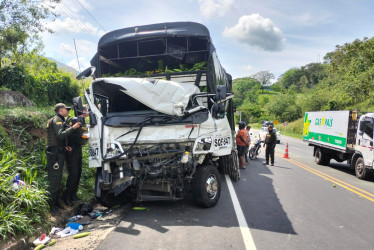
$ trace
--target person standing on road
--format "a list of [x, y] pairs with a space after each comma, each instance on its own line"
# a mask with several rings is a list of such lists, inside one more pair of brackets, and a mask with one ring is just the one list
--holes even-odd
[[239, 131], [236, 136], [236, 141], [239, 159], [239, 164], [240, 168], [245, 169], [245, 165], [244, 160], [245, 149], [248, 143], [247, 140], [247, 132], [245, 128], [245, 124], [242, 120], [238, 123], [239, 127]]
[[250, 133], [249, 132], [251, 128], [249, 125], [247, 127], [246, 125], [247, 137], [247, 143], [248, 143], [245, 149], [245, 162], [248, 162], [249, 164], [248, 155], [249, 151], [249, 147], [251, 143]]
[[55, 214], [59, 213], [59, 208], [63, 208], [58, 201], [58, 193], [60, 188], [63, 172], [63, 168], [65, 160], [64, 151], [67, 150], [66, 145], [66, 139], [69, 135], [73, 133], [75, 129], [79, 128], [81, 123], [79, 122], [70, 128], [65, 129], [65, 119], [68, 115], [69, 111], [71, 108], [62, 103], [55, 104], [54, 110], [56, 115], [52, 118], [48, 120], [47, 125], [47, 144], [46, 151], [47, 165], [47, 169], [49, 185], [49, 199], [48, 201], [50, 208], [51, 213]]
[[273, 130], [273, 126], [269, 124], [268, 128], [268, 132], [266, 135], [264, 143], [264, 148], [266, 144], [266, 148], [265, 153], [266, 161], [263, 163], [266, 165], [270, 164], [269, 163], [269, 157], [270, 155], [271, 162], [271, 166], [274, 166], [274, 154], [276, 143], [276, 134]]
[[[65, 154], [66, 159], [66, 163], [68, 171], [68, 178], [66, 184], [66, 188], [63, 195], [63, 199], [64, 203], [68, 206], [72, 206], [74, 202], [78, 201], [77, 192], [81, 176], [82, 168], [82, 146], [86, 143], [86, 139], [82, 138], [82, 136], [87, 130], [87, 126], [81, 126], [81, 127], [68, 136], [68, 144], [67, 142], [68, 149]], [[84, 108], [83, 114], [78, 117], [71, 118], [66, 121], [68, 127], [72, 127], [81, 119], [88, 117], [88, 114]]]

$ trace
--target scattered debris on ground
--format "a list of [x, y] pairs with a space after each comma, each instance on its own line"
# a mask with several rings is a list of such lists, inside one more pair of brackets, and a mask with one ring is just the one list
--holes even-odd
[[83, 249], [81, 250], [90, 249], [95, 249], [106, 237], [121, 221], [123, 217], [127, 214], [128, 205], [113, 207], [109, 209], [105, 207], [99, 205], [95, 205], [92, 211], [86, 214], [81, 217], [76, 215], [70, 217], [70, 220], [76, 220], [73, 222], [69, 222], [69, 225], [81, 224], [84, 228], [78, 232], [74, 235], [61, 238], [54, 238], [57, 242], [52, 246], [47, 246], [43, 249], [53, 249], [70, 250]]

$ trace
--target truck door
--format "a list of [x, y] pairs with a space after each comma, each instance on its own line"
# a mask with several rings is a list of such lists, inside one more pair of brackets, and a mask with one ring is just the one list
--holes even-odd
[[358, 130], [357, 140], [358, 150], [363, 154], [364, 160], [366, 166], [371, 166], [372, 168], [373, 160], [373, 119], [368, 117], [363, 118], [365, 119], [360, 120], [359, 131]]

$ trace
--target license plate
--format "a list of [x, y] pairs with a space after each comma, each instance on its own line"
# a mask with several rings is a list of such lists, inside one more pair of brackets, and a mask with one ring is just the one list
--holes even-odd
[[214, 144], [215, 150], [217, 150], [223, 148], [231, 147], [231, 138], [229, 137], [217, 137], [219, 138], [214, 138]]
[[97, 147], [90, 147], [89, 150], [89, 160], [94, 160], [98, 159], [99, 152], [99, 148]]

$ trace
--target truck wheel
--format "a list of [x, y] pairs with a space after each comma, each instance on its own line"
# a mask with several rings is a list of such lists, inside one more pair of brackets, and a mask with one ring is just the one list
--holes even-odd
[[328, 166], [330, 162], [330, 158], [325, 154], [327, 153], [323, 153], [321, 149], [322, 148], [317, 148], [315, 152], [315, 162], [319, 165], [321, 165]]
[[367, 176], [367, 170], [365, 166], [364, 161], [362, 157], [360, 157], [356, 160], [355, 169], [355, 173], [357, 178], [361, 179], [365, 179]]
[[192, 189], [194, 197], [198, 204], [204, 207], [210, 208], [216, 205], [220, 197], [221, 189], [221, 182], [219, 174], [217, 169], [210, 165], [205, 165], [207, 166], [202, 166], [198, 168], [193, 178], [192, 183]]
[[230, 171], [229, 175], [232, 180], [237, 181], [240, 179], [239, 161], [239, 158], [236, 150], [232, 150], [231, 154], [229, 158], [230, 160]]

